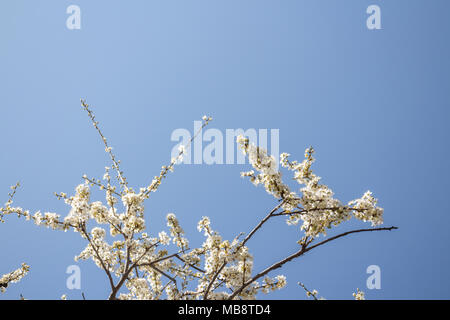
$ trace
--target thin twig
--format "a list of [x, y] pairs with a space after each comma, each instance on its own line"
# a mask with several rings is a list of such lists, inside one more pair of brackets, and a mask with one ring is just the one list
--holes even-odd
[[315, 300], [320, 300], [315, 296], [317, 295], [313, 292], [312, 292], [306, 288], [306, 287], [303, 283], [299, 282], [298, 283], [306, 292], [308, 296], [312, 296], [314, 299]]

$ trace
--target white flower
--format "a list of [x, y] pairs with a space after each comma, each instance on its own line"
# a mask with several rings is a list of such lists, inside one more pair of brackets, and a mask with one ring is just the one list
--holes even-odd
[[159, 231], [158, 238], [159, 236], [159, 241], [164, 245], [168, 245], [170, 242], [170, 238], [167, 234], [166, 232], [162, 231], [160, 233]]
[[359, 288], [358, 288], [356, 293], [353, 293], [353, 297], [354, 295], [355, 300], [365, 300], [365, 294], [364, 292], [359, 290]]

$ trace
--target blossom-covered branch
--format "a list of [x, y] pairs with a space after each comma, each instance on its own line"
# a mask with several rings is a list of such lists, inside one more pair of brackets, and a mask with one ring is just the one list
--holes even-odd
[[23, 263], [22, 263], [21, 267], [15, 270], [0, 277], [0, 292], [4, 293], [9, 285], [10, 283], [14, 283], [18, 282], [28, 273], [30, 268], [27, 264]]

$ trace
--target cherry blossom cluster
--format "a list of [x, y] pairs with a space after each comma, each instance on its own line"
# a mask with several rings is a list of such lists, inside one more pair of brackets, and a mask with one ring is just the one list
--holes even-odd
[[365, 300], [365, 294], [364, 292], [359, 290], [359, 288], [358, 288], [356, 293], [353, 293], [353, 297], [354, 295], [355, 300]]
[[9, 285], [10, 283], [14, 283], [18, 282], [28, 273], [30, 268], [27, 264], [23, 263], [22, 263], [21, 267], [15, 270], [0, 277], [0, 292], [4, 293]]
[[311, 169], [314, 161], [314, 149], [311, 147], [305, 150], [305, 159], [301, 162], [289, 160], [289, 154], [283, 152], [280, 156], [280, 162], [282, 166], [293, 172], [293, 179], [301, 186], [299, 195], [291, 190], [282, 180], [282, 173], [276, 169], [274, 156], [267, 155], [267, 151], [250, 143], [248, 138], [239, 135], [237, 140], [244, 154], [248, 155], [249, 161], [254, 170], [240, 173], [244, 177], [249, 177], [251, 182], [256, 185], [262, 184], [267, 192], [283, 202], [282, 206], [284, 210], [282, 214], [288, 216], [287, 223], [291, 225], [296, 225], [301, 221], [301, 229], [305, 231], [306, 236], [315, 237], [321, 234], [326, 235], [326, 230], [354, 217], [360, 220], [371, 222], [375, 226], [383, 223], [383, 209], [377, 206], [377, 200], [373, 197], [371, 192], [367, 191], [361, 198], [342, 204], [339, 200], [334, 198], [334, 192], [327, 186], [320, 183], [321, 178], [314, 174]]

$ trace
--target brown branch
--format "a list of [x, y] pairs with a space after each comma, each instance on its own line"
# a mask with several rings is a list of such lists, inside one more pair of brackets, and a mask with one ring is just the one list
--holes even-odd
[[336, 207], [320, 208], [316, 208], [306, 209], [300, 208], [300, 210], [292, 211], [290, 212], [284, 211], [277, 213], [275, 213], [271, 216], [289, 216], [299, 214], [304, 214], [313, 211], [335, 211], [341, 209], [352, 211], [363, 212], [364, 212], [370, 209], [360, 208], [356, 208], [345, 206], [341, 207]]
[[150, 267], [155, 264], [171, 258], [174, 257], [176, 257], [180, 252], [172, 254], [171, 255], [160, 258], [148, 263], [143, 263], [136, 266], [140, 267], [145, 266], [150, 266]]
[[175, 257], [179, 259], [179, 260], [183, 262], [187, 265], [193, 268], [202, 273], [205, 273], [205, 270], [203, 270], [196, 266], [188, 262], [184, 259], [182, 258], [177, 254], [175, 254]]
[[265, 218], [263, 218], [245, 238], [241, 244], [239, 248], [239, 249], [247, 243], [251, 238], [263, 225], [268, 220], [273, 216], [275, 216], [275, 212], [285, 203], [285, 200], [282, 200], [277, 206], [271, 210]]
[[[284, 204], [286, 200], [284, 199], [263, 218], [254, 228], [244, 239], [240, 245], [239, 245], [235, 251], [236, 252], [238, 252], [251, 238], [263, 225], [263, 224], [267, 222], [280, 207]], [[215, 273], [206, 290], [204, 296], [204, 300], [206, 300], [215, 280], [216, 280], [220, 273], [226, 265], [228, 263], [225, 261], [221, 266]]]
[[152, 265], [153, 266], [149, 266], [153, 269], [166, 277], [172, 281], [175, 285], [176, 287], [177, 285], [177, 283], [175, 278], [169, 275], [158, 268]]
[[112, 276], [110, 272], [100, 255], [97, 248], [96, 247], [93, 243], [86, 230], [85, 228], [86, 227], [81, 225], [80, 228], [80, 229], [85, 236], [89, 243], [93, 249], [97, 257], [101, 264], [103, 269], [107, 275], [108, 278], [110, 283], [111, 289], [114, 290], [114, 282]]
[[137, 267], [140, 260], [147, 254], [149, 250], [159, 243], [158, 241], [147, 248], [143, 254], [130, 266], [129, 265], [129, 251], [127, 247], [127, 261], [125, 271], [122, 275], [121, 279], [115, 287], [113, 287], [112, 291], [109, 297], [109, 300], [114, 300], [116, 299], [116, 295], [126, 280], [127, 280], [130, 273], [133, 269]]
[[296, 258], [301, 256], [307, 252], [315, 248], [342, 237], [346, 236], [350, 234], [362, 232], [383, 231], [388, 231], [393, 230], [398, 228], [394, 226], [389, 227], [380, 228], [364, 229], [360, 229], [346, 232], [332, 237], [328, 239], [322, 241], [312, 246], [307, 248], [304, 244], [301, 249], [293, 254], [283, 259], [269, 267], [257, 274], [252, 278], [247, 281], [240, 287], [236, 290], [233, 293], [229, 298], [230, 301], [236, 296], [242, 292], [246, 287], [258, 279], [264, 276], [270, 272], [276, 269], [282, 267], [286, 263]]
[[227, 262], [224, 262], [214, 275], [212, 279], [209, 283], [204, 295], [204, 300], [207, 300], [207, 298], [213, 284], [221, 272], [224, 268], [226, 266]]
[[354, 230], [346, 232], [343, 233], [332, 237], [322, 241], [306, 249], [308, 250], [305, 251], [309, 251], [313, 249], [326, 243], [342, 237], [346, 236], [350, 234], [363, 232], [382, 231], [386, 231], [397, 230], [398, 228], [399, 227], [392, 226], [391, 227], [371, 228]]

